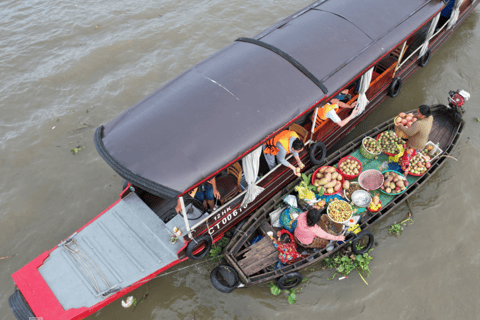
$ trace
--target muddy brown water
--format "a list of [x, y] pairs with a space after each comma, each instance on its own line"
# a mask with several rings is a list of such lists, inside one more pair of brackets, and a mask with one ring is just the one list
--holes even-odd
[[[96, 127], [109, 121], [166, 82], [241, 36], [252, 36], [286, 16], [308, 5], [311, 1], [170, 1], [166, 0], [125, 3], [109, 0], [98, 3], [94, 1], [53, 3], [43, 0], [7, 1], [0, 3], [0, 211], [0, 256], [16, 255], [10, 259], [0, 261], [0, 320], [14, 320], [7, 301], [14, 288], [11, 274], [43, 252], [50, 249], [117, 200], [122, 183], [120, 177], [98, 156], [93, 144], [93, 132]], [[373, 229], [379, 246], [374, 248], [368, 287], [354, 271], [346, 280], [327, 280], [334, 271], [315, 268], [303, 272], [308, 280], [297, 293], [297, 304], [289, 305], [285, 295], [272, 296], [267, 285], [237, 290], [230, 294], [221, 294], [210, 285], [209, 274], [216, 263], [209, 261], [198, 264], [187, 262], [170, 269], [171, 273], [154, 280], [131, 293], [139, 299], [148, 288], [149, 295], [135, 310], [122, 308], [118, 300], [90, 317], [94, 319], [287, 319], [295, 318], [310, 319], [478, 319], [480, 252], [478, 245], [480, 222], [478, 206], [480, 159], [480, 123], [474, 120], [480, 116], [480, 38], [479, 9], [477, 9], [435, 55], [426, 66], [408, 80], [397, 98], [387, 100], [342, 141], [346, 141], [403, 111], [413, 109], [422, 104], [446, 103], [447, 91], [462, 88], [473, 94], [467, 105], [466, 130], [454, 154], [458, 161], [450, 159], [411, 200], [414, 210], [414, 223], [405, 228], [401, 236], [388, 236], [387, 227], [406, 218], [408, 210], [405, 204]], [[85, 147], [74, 156], [70, 150], [78, 146]]]

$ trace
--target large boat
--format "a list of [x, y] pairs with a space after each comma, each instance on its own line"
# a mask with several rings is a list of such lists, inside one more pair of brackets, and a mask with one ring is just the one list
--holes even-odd
[[[427, 65], [430, 57], [474, 9], [478, 2], [456, 0], [451, 7], [440, 0], [394, 0], [353, 2], [345, 0], [317, 1], [252, 38], [241, 38], [166, 84], [109, 123], [97, 129], [94, 138], [97, 151], [113, 169], [128, 182], [117, 201], [54, 248], [43, 253], [12, 275], [18, 289], [9, 299], [10, 307], [19, 320], [34, 316], [46, 319], [82, 319], [145, 283], [167, 269], [187, 259], [200, 259], [207, 254], [211, 245], [296, 177], [289, 168], [279, 165], [269, 171], [262, 155], [262, 145], [282, 131], [288, 129], [296, 132], [310, 149], [299, 154], [307, 170], [324, 159], [326, 150], [349, 132], [385, 99], [399, 95], [402, 83], [418, 69]], [[318, 117], [319, 109], [345, 89], [351, 96], [347, 103], [358, 102], [360, 113], [343, 127]], [[187, 197], [192, 190], [215, 176], [221, 198], [213, 213], [205, 212], [203, 205]], [[348, 116], [349, 109], [338, 112], [341, 118]], [[177, 234], [183, 234], [177, 241], [173, 236], [174, 227]], [[175, 208], [179, 203], [182, 214], [177, 214]]]
[[[431, 145], [441, 146], [436, 155], [429, 162], [429, 168], [425, 173], [408, 175], [406, 179], [408, 186], [404, 191], [394, 195], [383, 192], [377, 192], [380, 196], [381, 208], [371, 211], [365, 210], [357, 215], [359, 234], [347, 233], [346, 240], [339, 242], [333, 242], [325, 248], [311, 251], [305, 251], [305, 255], [291, 263], [279, 264], [279, 253], [267, 233], [275, 234], [284, 227], [274, 228], [270, 218], [271, 214], [276, 211], [283, 210], [286, 206], [283, 199], [287, 196], [298, 196], [296, 187], [301, 183], [302, 179], [297, 178], [257, 210], [242, 226], [226, 247], [224, 256], [227, 263], [216, 267], [211, 274], [211, 280], [214, 287], [223, 293], [229, 293], [238, 287], [251, 286], [261, 283], [275, 281], [279, 288], [291, 289], [299, 285], [303, 278], [300, 271], [350, 247], [349, 252], [359, 255], [365, 254], [371, 249], [374, 242], [374, 235], [369, 231], [384, 218], [390, 214], [412, 195], [420, 190], [423, 185], [435, 174], [450, 157], [462, 134], [465, 124], [454, 98], [458, 96], [463, 106], [464, 98], [459, 96], [457, 92], [450, 91], [449, 106], [439, 105], [431, 107], [434, 122], [429, 137]], [[362, 163], [364, 171], [377, 170], [384, 162], [389, 161], [389, 155], [382, 154], [375, 158], [365, 158], [359, 150], [365, 140], [370, 138], [374, 139], [382, 133], [388, 131], [393, 132], [395, 124], [394, 118], [381, 124], [358, 137], [330, 155], [323, 167], [338, 165], [344, 159], [357, 159]], [[325, 220], [340, 232], [344, 226], [333, 221], [325, 215]], [[315, 166], [306, 172], [307, 176], [315, 173], [321, 166]], [[341, 198], [352, 201], [344, 193], [340, 191]], [[304, 210], [312, 207], [305, 205]]]

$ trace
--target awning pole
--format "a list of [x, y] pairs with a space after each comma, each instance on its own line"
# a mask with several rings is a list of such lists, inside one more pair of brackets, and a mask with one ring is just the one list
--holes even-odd
[[316, 108], [315, 109], [313, 120], [312, 123], [311, 136], [309, 140], [306, 144], [307, 144], [311, 141], [313, 141], [313, 137], [315, 129], [316, 124], [316, 120], [318, 112], [318, 107]]
[[182, 196], [178, 199], [180, 200], [181, 208], [184, 220], [185, 225], [187, 230], [187, 232], [190, 238], [193, 239], [192, 233], [191, 232], [187, 215], [184, 203], [183, 196]]

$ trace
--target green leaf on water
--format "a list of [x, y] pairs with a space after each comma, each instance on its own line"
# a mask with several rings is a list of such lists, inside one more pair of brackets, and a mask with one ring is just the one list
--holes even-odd
[[288, 300], [289, 304], [293, 304], [296, 303], [297, 300], [295, 292], [291, 292], [289, 296], [288, 295]]
[[277, 294], [278, 296], [281, 292], [281, 289], [279, 287], [272, 283], [270, 283], [270, 290], [272, 294], [276, 296]]

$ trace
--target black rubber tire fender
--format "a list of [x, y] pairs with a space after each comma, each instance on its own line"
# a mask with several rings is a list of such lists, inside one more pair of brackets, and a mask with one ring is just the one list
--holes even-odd
[[[233, 267], [226, 265], [221, 265], [214, 268], [210, 274], [210, 280], [214, 288], [223, 293], [230, 293], [234, 291], [238, 287], [239, 283], [239, 279], [238, 274]], [[217, 278], [217, 273], [220, 273], [224, 272], [228, 272], [229, 276], [229, 280], [224, 277], [224, 284]]]
[[284, 275], [277, 280], [277, 286], [282, 290], [286, 290], [291, 289], [296, 287], [302, 283], [303, 277], [299, 272], [293, 272]]
[[431, 51], [432, 50], [428, 49], [427, 50], [423, 56], [419, 58], [419, 66], [421, 67], [425, 67], [427, 64], [431, 56]]
[[[363, 230], [357, 234], [354, 240], [352, 240], [351, 246], [353, 254], [360, 255], [366, 253], [371, 249], [374, 243], [374, 237], [372, 233], [366, 230]], [[360, 250], [356, 250], [356, 245], [360, 239], [366, 235], [369, 239], [367, 246], [366, 246]]]
[[[197, 260], [201, 259], [207, 255], [210, 250], [212, 246], [212, 240], [209, 234], [204, 234], [189, 242], [186, 249], [186, 253], [188, 258], [193, 260]], [[194, 255], [193, 253], [198, 247], [203, 244], [205, 245], [205, 246], [204, 250], [199, 253], [200, 254]]]
[[399, 93], [401, 89], [402, 85], [402, 81], [399, 77], [395, 77], [392, 81], [387, 90], [387, 93], [389, 97], [395, 98]]
[[[321, 141], [319, 140], [311, 145], [309, 152], [310, 161], [315, 165], [322, 165], [325, 161], [326, 154], [327, 152], [325, 144]], [[320, 159], [316, 159], [315, 155], [319, 149], [321, 152]]]

